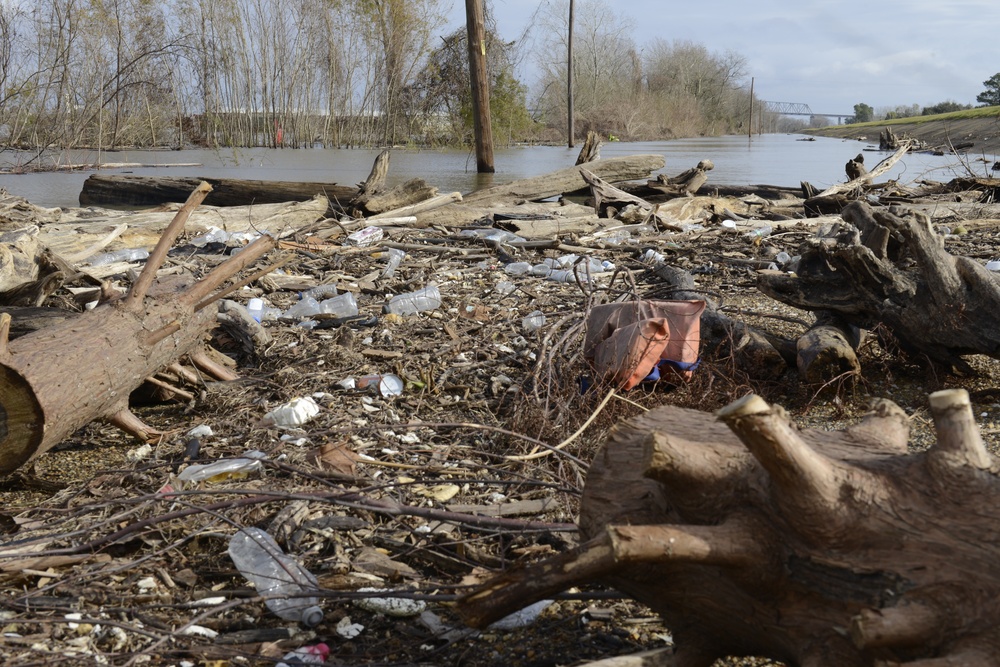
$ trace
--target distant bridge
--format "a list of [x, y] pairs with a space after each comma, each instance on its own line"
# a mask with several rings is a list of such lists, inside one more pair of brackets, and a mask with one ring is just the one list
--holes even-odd
[[808, 104], [801, 103], [787, 102], [761, 101], [764, 106], [765, 111], [781, 115], [798, 116], [821, 116], [831, 118], [837, 118], [838, 124], [843, 123], [843, 119], [851, 117], [855, 114], [840, 114], [818, 113], [813, 112]]

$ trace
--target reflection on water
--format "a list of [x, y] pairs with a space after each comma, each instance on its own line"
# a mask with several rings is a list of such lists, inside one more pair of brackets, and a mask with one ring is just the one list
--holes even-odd
[[[736, 185], [763, 184], [796, 187], [804, 180], [821, 189], [845, 180], [844, 163], [862, 151], [869, 171], [888, 153], [864, 150], [872, 146], [860, 142], [825, 138], [804, 142], [802, 135], [764, 135], [749, 141], [745, 135], [635, 143], [613, 142], [604, 144], [600, 154], [605, 158], [641, 154], [661, 154], [666, 160], [665, 174], [672, 175], [696, 165], [702, 159], [711, 159], [716, 168], [709, 175], [709, 187], [713, 184]], [[196, 163], [200, 166], [108, 169], [100, 173], [129, 173], [139, 175], [195, 176], [335, 183], [352, 186], [365, 180], [379, 151], [356, 149], [255, 149], [103, 152], [79, 151], [59, 156], [60, 163], [133, 162], [148, 164]], [[470, 151], [394, 149], [387, 181], [390, 186], [419, 177], [443, 192], [467, 192], [572, 166], [580, 149], [561, 146], [535, 146], [495, 150], [496, 174], [477, 174], [475, 156]], [[0, 175], [0, 187], [41, 206], [77, 206], [82, 183], [93, 171]], [[882, 180], [894, 177], [907, 184], [925, 178], [942, 182], [969, 172], [955, 156], [906, 155]], [[977, 175], [985, 176], [995, 157], [970, 155], [967, 163]], [[14, 154], [3, 154], [7, 167], [17, 162]]]

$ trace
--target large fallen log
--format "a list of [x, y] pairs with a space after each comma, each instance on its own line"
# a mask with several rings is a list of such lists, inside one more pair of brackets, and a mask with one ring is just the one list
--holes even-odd
[[520, 180], [504, 185], [478, 190], [465, 196], [463, 204], [473, 205], [487, 203], [512, 203], [517, 200], [536, 201], [582, 190], [588, 187], [579, 170], [583, 168], [610, 183], [646, 178], [652, 173], [663, 167], [665, 163], [662, 155], [635, 155], [627, 157], [604, 159], [586, 163], [585, 168], [579, 165], [549, 173], [545, 175]]
[[190, 213], [212, 188], [203, 182], [178, 212], [149, 257], [146, 266], [126, 296], [75, 317], [13, 340], [7, 340], [11, 322], [9, 314], [0, 314], [0, 474], [11, 472], [34, 456], [42, 454], [91, 421], [102, 418], [144, 439], [156, 433], [128, 410], [129, 394], [162, 367], [169, 366], [185, 355], [210, 376], [229, 379], [233, 376], [209, 361], [201, 346], [208, 330], [216, 324], [216, 308], [212, 293], [224, 282], [274, 247], [275, 238], [265, 235], [216, 268], [201, 281], [181, 289], [152, 297], [156, 273]]
[[666, 406], [616, 426], [589, 469], [580, 510], [580, 530], [585, 541], [577, 550], [501, 575], [461, 599], [458, 610], [470, 624], [480, 628], [529, 603], [582, 583], [601, 581], [659, 611], [673, 633], [676, 649], [672, 661], [659, 662], [680, 667], [706, 667], [726, 655], [761, 655], [794, 666], [886, 667], [893, 664], [913, 667], [994, 666], [1000, 645], [1000, 575], [995, 565], [1000, 547], [997, 532], [1000, 461], [984, 448], [964, 389], [932, 393], [930, 403], [938, 443], [921, 453], [907, 453], [908, 418], [895, 404], [882, 401], [860, 424], [838, 432], [797, 429], [782, 409], [751, 395], [719, 411], [717, 420], [707, 413]]
[[318, 195], [326, 196], [332, 209], [340, 210], [342, 204], [346, 205], [357, 193], [356, 187], [338, 185], [334, 183], [295, 182], [199, 177], [116, 175], [92, 174], [84, 183], [79, 199], [81, 206], [154, 206], [162, 204], [184, 202], [191, 191], [198, 187], [199, 183], [206, 182], [212, 186], [212, 191], [205, 201], [206, 205], [223, 206], [238, 206], [311, 200]]

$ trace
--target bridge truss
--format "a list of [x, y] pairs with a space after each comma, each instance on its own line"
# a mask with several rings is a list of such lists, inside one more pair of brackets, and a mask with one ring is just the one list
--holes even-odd
[[821, 116], [831, 118], [837, 118], [839, 123], [854, 114], [840, 114], [818, 113], [813, 112], [807, 103], [788, 102], [760, 101], [765, 111], [781, 115], [798, 116]]

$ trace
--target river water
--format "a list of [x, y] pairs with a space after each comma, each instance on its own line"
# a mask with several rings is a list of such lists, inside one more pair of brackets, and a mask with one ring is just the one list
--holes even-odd
[[[663, 172], [671, 176], [696, 165], [702, 159], [711, 159], [716, 168], [709, 175], [709, 186], [765, 184], [798, 188], [802, 180], [822, 189], [845, 180], [844, 164], [863, 150], [869, 171], [887, 155], [862, 142], [827, 138], [804, 140], [803, 136], [770, 134], [757, 137], [731, 136], [650, 142], [610, 142], [603, 145], [600, 155], [605, 158], [638, 154], [661, 154], [667, 162]], [[77, 151], [52, 157], [48, 163], [138, 163], [157, 166], [101, 169], [100, 173], [127, 173], [139, 175], [196, 176], [333, 183], [352, 186], [365, 180], [378, 151], [358, 149], [245, 149], [158, 151]], [[555, 146], [532, 146], [496, 150], [495, 175], [477, 175], [474, 154], [463, 150], [393, 149], [387, 182], [390, 186], [418, 177], [443, 192], [466, 192], [572, 166], [580, 149]], [[83, 182], [94, 170], [0, 175], [0, 188], [40, 206], [76, 207]], [[969, 175], [965, 163], [979, 176], [986, 176], [995, 157], [970, 155], [964, 164], [954, 156], [906, 155], [884, 178], [897, 178], [904, 184], [923, 179], [942, 181]], [[12, 152], [0, 154], [0, 169], [8, 169], [24, 158]], [[158, 166], [191, 163], [198, 166]]]

